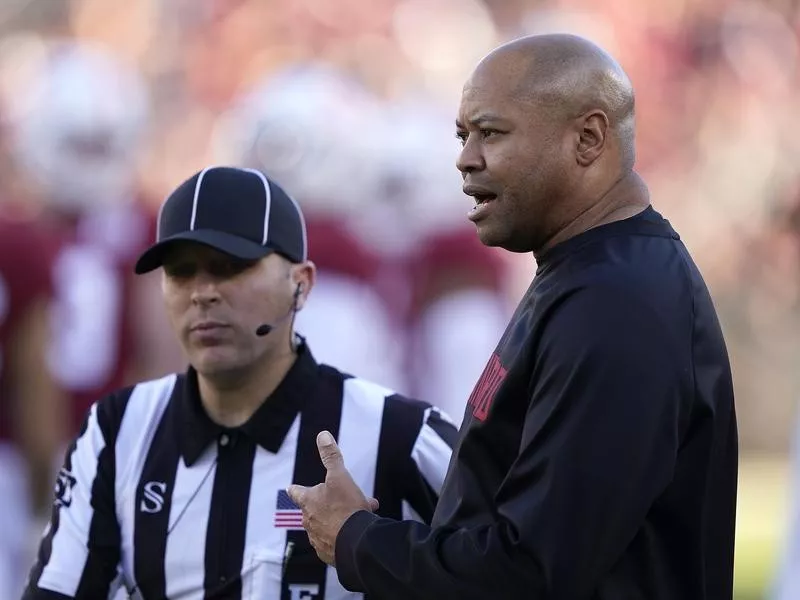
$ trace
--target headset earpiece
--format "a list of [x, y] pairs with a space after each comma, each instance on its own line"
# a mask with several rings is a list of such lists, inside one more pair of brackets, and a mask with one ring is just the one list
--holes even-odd
[[297, 307], [300, 296], [303, 290], [303, 285], [302, 283], [298, 283], [295, 289], [293, 296], [293, 304], [294, 310], [297, 310]]

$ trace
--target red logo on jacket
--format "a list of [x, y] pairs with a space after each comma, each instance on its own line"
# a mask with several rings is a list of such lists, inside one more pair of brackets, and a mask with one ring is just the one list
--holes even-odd
[[475, 418], [481, 421], [485, 421], [487, 417], [498, 388], [506, 376], [507, 371], [502, 365], [497, 355], [493, 354], [489, 360], [476, 385], [468, 400], [468, 405], [472, 407], [472, 413]]

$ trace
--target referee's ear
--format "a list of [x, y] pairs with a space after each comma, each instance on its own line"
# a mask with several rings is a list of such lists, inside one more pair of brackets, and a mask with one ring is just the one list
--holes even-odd
[[311, 261], [307, 261], [300, 263], [294, 265], [292, 271], [293, 293], [297, 289], [296, 310], [301, 311], [316, 281], [316, 265]]

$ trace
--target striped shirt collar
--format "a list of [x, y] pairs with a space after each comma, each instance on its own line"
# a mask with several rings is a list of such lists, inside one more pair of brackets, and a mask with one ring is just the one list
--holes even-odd
[[314, 393], [318, 378], [318, 364], [305, 343], [299, 345], [297, 359], [273, 393], [264, 402], [246, 423], [232, 430], [213, 422], [203, 408], [200, 399], [196, 371], [190, 366], [182, 379], [182, 390], [179, 395], [180, 449], [187, 466], [191, 466], [212, 442], [224, 433], [233, 434], [242, 433], [270, 452], [277, 453], [294, 421], [304, 404]]

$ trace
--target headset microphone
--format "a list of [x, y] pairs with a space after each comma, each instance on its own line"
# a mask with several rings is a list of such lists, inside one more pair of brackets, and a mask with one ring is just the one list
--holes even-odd
[[293, 317], [297, 309], [297, 307], [299, 296], [302, 290], [302, 284], [298, 284], [294, 292], [292, 305], [288, 313], [271, 324], [262, 324], [255, 330], [255, 334], [260, 337], [266, 336], [274, 329], [283, 322]]
[[257, 328], [255, 332], [257, 336], [261, 337], [265, 336], [270, 333], [273, 329], [273, 326], [268, 324], [263, 324]]

